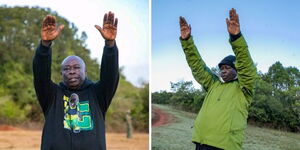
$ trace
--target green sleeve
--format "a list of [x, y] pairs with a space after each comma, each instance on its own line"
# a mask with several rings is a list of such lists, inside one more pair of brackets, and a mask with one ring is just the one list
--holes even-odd
[[256, 66], [255, 66], [248, 50], [248, 47], [246, 42], [243, 36], [232, 42], [230, 42], [231, 45], [236, 57], [236, 62], [235, 66], [237, 70], [238, 78], [240, 85], [244, 93], [251, 97], [253, 97], [253, 92], [255, 80], [256, 80], [257, 76]]
[[217, 76], [214, 74], [212, 72], [206, 65], [202, 59], [193, 41], [193, 37], [192, 36], [187, 40], [182, 40], [180, 37], [181, 44], [185, 54], [186, 58], [188, 64], [191, 69], [193, 75], [196, 81], [201, 84], [203, 88], [207, 91], [208, 91], [211, 86], [212, 86], [214, 82], [218, 80]]

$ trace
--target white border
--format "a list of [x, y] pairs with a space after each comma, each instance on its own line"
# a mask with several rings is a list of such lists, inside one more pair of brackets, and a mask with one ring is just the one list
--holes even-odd
[[152, 17], [152, 0], [148, 0], [149, 2], [148, 11], [149, 9], [149, 15], [148, 13], [149, 19], [149, 37], [149, 55], [148, 53], [149, 59], [148, 58], [149, 62], [149, 113], [149, 132], [148, 136], [149, 140], [149, 150], [153, 149], [152, 148], [152, 104], [151, 106], [152, 102], [151, 89], [152, 89], [151, 85], [152, 77], [152, 69], [151, 65], [152, 59], [151, 55], [152, 49]]

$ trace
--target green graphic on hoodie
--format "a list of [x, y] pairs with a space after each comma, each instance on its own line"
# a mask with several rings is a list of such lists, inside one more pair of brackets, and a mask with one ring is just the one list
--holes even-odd
[[[79, 133], [81, 131], [85, 131], [94, 129], [93, 128], [93, 122], [91, 116], [89, 104], [89, 101], [85, 101], [79, 102], [79, 99], [76, 93], [74, 97], [73, 93], [70, 97], [70, 98], [66, 96], [63, 97], [64, 103], [64, 122], [63, 120], [64, 128], [67, 129], [71, 130], [75, 133]], [[75, 97], [77, 98], [72, 98]]]

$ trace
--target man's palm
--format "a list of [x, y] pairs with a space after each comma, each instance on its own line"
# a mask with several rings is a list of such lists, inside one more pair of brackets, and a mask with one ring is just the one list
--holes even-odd
[[111, 41], [116, 39], [117, 32], [117, 28], [118, 20], [117, 18], [114, 18], [114, 13], [110, 12], [109, 13], [104, 15], [103, 23], [103, 27], [102, 29], [99, 25], [95, 25], [95, 26], [101, 34], [104, 39], [107, 40]]
[[117, 28], [114, 26], [110, 24], [106, 24], [103, 26], [103, 30], [101, 31], [100, 29], [100, 32], [104, 39], [109, 40], [115, 40], [117, 32]]
[[42, 26], [41, 33], [41, 37], [42, 41], [46, 41], [50, 42], [56, 39], [64, 27], [64, 25], [62, 25], [57, 28], [56, 25], [55, 20], [56, 20], [54, 16], [46, 16], [43, 21]]
[[189, 38], [191, 34], [191, 26], [187, 24], [186, 20], [185, 19], [185, 18], [180, 16], [180, 22], [179, 20], [181, 34], [181, 38], [185, 40]]
[[233, 35], [238, 35], [236, 34], [240, 33], [240, 29], [239, 18], [238, 14], [237, 14], [235, 9], [233, 8], [232, 8], [229, 13], [230, 18], [228, 18], [230, 19], [226, 18], [227, 28], [229, 33]]

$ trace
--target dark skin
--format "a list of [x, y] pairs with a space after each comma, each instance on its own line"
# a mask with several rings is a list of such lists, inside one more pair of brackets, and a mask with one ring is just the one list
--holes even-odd
[[[63, 62], [62, 63], [62, 68], [61, 73], [63, 81], [63, 82], [68, 88], [73, 89], [79, 89], [80, 87], [83, 83], [86, 78], [86, 69], [84, 61], [79, 57], [77, 56], [70, 56], [66, 58], [65, 58]], [[117, 33], [117, 29], [118, 19], [114, 17], [114, 13], [113, 13], [109, 11], [109, 12], [104, 15], [103, 22], [103, 27], [98, 26], [100, 25], [95, 25], [95, 27], [100, 33], [104, 39], [105, 41], [105, 45], [109, 47], [111, 47], [115, 45], [115, 41]], [[48, 15], [43, 19], [41, 33], [41, 37], [42, 45], [49, 47], [54, 40], [59, 36], [64, 27], [64, 25], [57, 26], [56, 24], [56, 20], [55, 16], [52, 16]]]
[[[229, 12], [229, 18], [230, 19], [226, 18], [227, 29], [228, 33], [232, 35], [236, 35], [240, 33], [240, 28], [239, 17], [234, 8], [232, 8]], [[220, 69], [221, 71], [221, 76], [224, 81], [227, 82], [234, 80], [234, 77], [235, 79], [237, 73], [236, 70], [231, 67], [227, 65], [222, 65]], [[191, 25], [189, 25], [184, 17], [180, 16], [179, 20], [181, 37], [183, 40], [187, 40], [190, 38], [191, 34]]]
[[228, 82], [234, 80], [237, 75], [237, 71], [235, 69], [228, 65], [221, 65], [220, 69], [220, 73], [221, 77], [222, 78], [224, 82]]
[[99, 25], [95, 25], [95, 28], [99, 31], [102, 36], [106, 41], [106, 45], [110, 46], [110, 47], [114, 46], [117, 33], [118, 18], [114, 18], [114, 13], [113, 13], [109, 11], [108, 15], [107, 13], [106, 13], [103, 18], [103, 27], [102, 29]]
[[240, 28], [239, 17], [234, 8], [232, 8], [229, 12], [229, 18], [230, 19], [226, 18], [227, 29], [229, 34], [234, 35], [236, 35], [240, 33]]
[[76, 56], [69, 56], [63, 60], [62, 65], [61, 73], [63, 81], [64, 84], [71, 89], [77, 89], [81, 86], [85, 79], [87, 74], [85, 64], [83, 60], [80, 57]]

